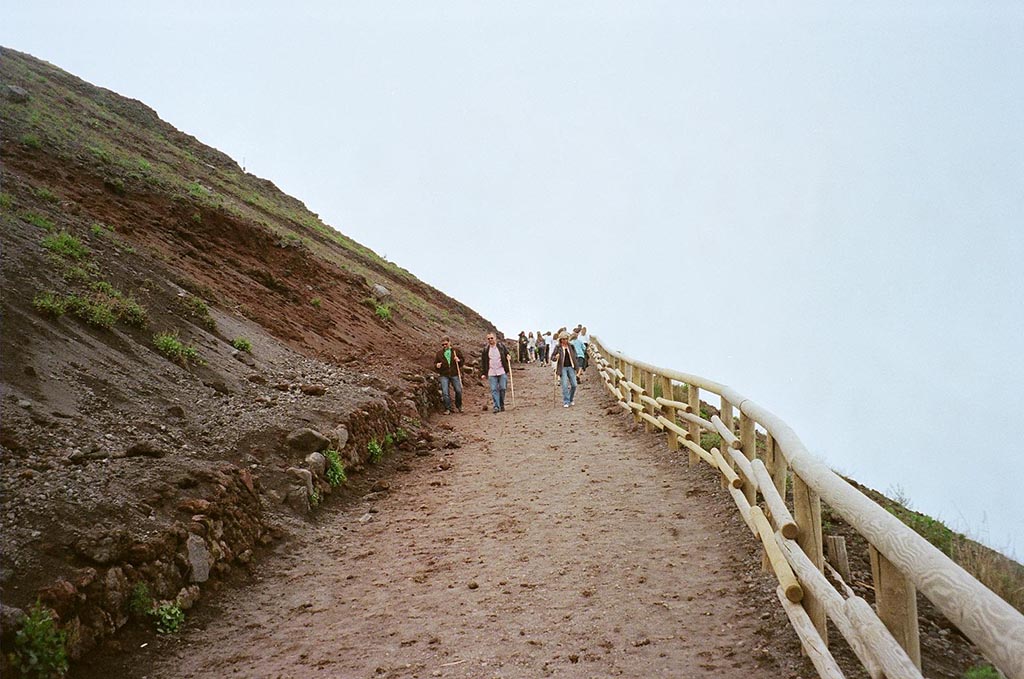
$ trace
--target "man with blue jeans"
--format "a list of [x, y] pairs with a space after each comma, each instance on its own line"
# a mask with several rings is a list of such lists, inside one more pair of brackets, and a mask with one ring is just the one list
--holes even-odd
[[487, 378], [490, 386], [493, 403], [493, 412], [497, 413], [505, 410], [504, 402], [510, 369], [508, 349], [502, 344], [498, 343], [494, 333], [487, 333], [487, 344], [482, 351], [480, 359], [480, 379]]
[[442, 348], [435, 357], [434, 361], [436, 370], [439, 374], [443, 401], [446, 415], [451, 413], [452, 405], [449, 390], [450, 386], [455, 389], [455, 406], [458, 412], [462, 413], [462, 398], [461, 365], [463, 361], [463, 356], [457, 349], [452, 347], [449, 337], [444, 337], [442, 341]]
[[568, 335], [564, 332], [559, 335], [559, 344], [554, 350], [549, 360], [556, 365], [556, 374], [560, 377], [563, 397], [563, 407], [567, 408], [574, 405], [574, 399], [577, 388], [576, 361], [576, 352], [574, 347], [570, 345]]

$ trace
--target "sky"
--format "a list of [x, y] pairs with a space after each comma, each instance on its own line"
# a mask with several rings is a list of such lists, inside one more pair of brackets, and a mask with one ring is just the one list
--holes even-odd
[[1023, 432], [1024, 378], [1024, 4], [1017, 2], [494, 2], [78, 2], [37, 0], [5, 6], [0, 41], [154, 108], [161, 117], [297, 197], [329, 224], [483, 314], [507, 334], [583, 323], [611, 347], [641, 360], [726, 383], [784, 419], [816, 455], [835, 468], [1011, 555], [1024, 556]]

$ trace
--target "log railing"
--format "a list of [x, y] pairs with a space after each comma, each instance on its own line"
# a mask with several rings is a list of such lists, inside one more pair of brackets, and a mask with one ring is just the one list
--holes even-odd
[[[1024, 679], [1024, 616], [892, 515], [850, 485], [809, 452], [794, 431], [774, 414], [727, 386], [701, 377], [647, 364], [606, 348], [598, 337], [592, 336], [590, 347], [593, 362], [611, 395], [645, 430], [664, 432], [671, 449], [687, 448], [691, 465], [703, 461], [718, 471], [747, 526], [764, 547], [765, 561], [779, 580], [778, 596], [808, 655], [822, 677], [843, 677], [828, 648], [826, 622], [831, 619], [872, 678], [922, 677], [916, 598], [918, 590], [983, 651], [984, 655], [1010, 679]], [[869, 543], [876, 599], [874, 608], [854, 592], [830, 566], [836, 587], [825, 576], [820, 502], [824, 501]], [[722, 403], [719, 416], [701, 417], [700, 390], [716, 394]], [[720, 435], [723, 449], [701, 447], [701, 430]], [[674, 386], [686, 386], [686, 401], [675, 400]], [[757, 428], [763, 430], [764, 452], [759, 458], [757, 447]], [[787, 504], [787, 482], [792, 483], [791, 505]], [[739, 414], [738, 434], [734, 419], [734, 408]]]

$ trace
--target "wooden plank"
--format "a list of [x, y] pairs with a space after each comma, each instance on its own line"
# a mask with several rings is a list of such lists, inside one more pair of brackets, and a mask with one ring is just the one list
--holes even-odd
[[863, 645], [870, 649], [876, 660], [883, 670], [886, 679], [923, 679], [921, 672], [879, 619], [866, 601], [859, 597], [853, 597], [845, 601], [845, 609], [847, 617], [853, 626]]
[[[673, 401], [660, 397], [656, 401], [664, 411], [664, 415], [658, 417], [664, 426], [667, 421], [675, 427], [677, 406], [675, 401]], [[672, 428], [664, 427], [669, 430], [666, 433], [666, 442], [671, 450], [678, 450], [679, 447], [678, 438], [682, 430], [678, 431]], [[668, 377], [663, 375], [661, 378], [661, 389], [662, 393], [672, 395], [672, 380]], [[689, 408], [685, 404], [681, 404], [684, 408]]]
[[703, 449], [696, 443], [688, 439], [681, 437], [678, 438], [679, 443], [688, 449], [695, 460], [699, 459], [703, 460], [712, 467], [717, 469], [717, 464], [710, 452]]
[[[689, 432], [678, 425], [672, 422], [667, 418], [663, 416], [659, 416], [658, 419], [663, 426], [663, 428], [684, 439], [689, 439]], [[678, 448], [678, 439], [676, 445]]]
[[[687, 393], [688, 405], [690, 405], [690, 412], [678, 412], [680, 418], [692, 417], [694, 412], [699, 414], [700, 410], [699, 393], [699, 388], [693, 383], [687, 382]], [[699, 427], [695, 422], [689, 422], [689, 430], [691, 442], [695, 442], [695, 445], [700, 443], [700, 431]], [[695, 464], [700, 457], [700, 453], [688, 446], [690, 451], [689, 462], [691, 466]]]
[[876, 596], [875, 604], [879, 618], [918, 668], [921, 669], [921, 661], [917, 607], [916, 588], [893, 564], [869, 544], [873, 578]]
[[[748, 462], [753, 461], [756, 457], [756, 449], [755, 422], [741, 411], [740, 418], [740, 449], [744, 457]], [[756, 481], [750, 480], [748, 486], [744, 489], [749, 501], [752, 503], [756, 502]]]
[[646, 405], [651, 406], [656, 408], [660, 408], [660, 405], [656, 399], [650, 397], [645, 394], [640, 394], [639, 400]]
[[[757, 487], [757, 483], [752, 471], [750, 463], [743, 455], [741, 451], [731, 448], [727, 450], [727, 460], [731, 461], [731, 466], [742, 474], [741, 478], [744, 482], [744, 491], [748, 498], [749, 503], [751, 496], [756, 494]], [[747, 489], [752, 489], [754, 493], [747, 492]]]
[[760, 507], [755, 505], [749, 508], [750, 514], [758, 536], [761, 541], [773, 570], [788, 600], [797, 603], [803, 599], [804, 595], [803, 589], [775, 540], [774, 531]]
[[[822, 543], [820, 498], [799, 476], [793, 476], [794, 500], [794, 512], [799, 531], [797, 541], [803, 551], [811, 560], [819, 571], [823, 571], [824, 558]], [[822, 638], [828, 643], [826, 614], [822, 603], [813, 595], [804, 600], [804, 607]]]
[[637, 414], [639, 414], [640, 418], [644, 420], [645, 424], [648, 424], [652, 427], [660, 431], [664, 429], [664, 427], [660, 421], [646, 412], [641, 412]]
[[[709, 421], [689, 413], [679, 412], [677, 415], [678, 419], [685, 421], [689, 423], [713, 432], [715, 429], [714, 425]], [[699, 439], [699, 430], [697, 433]], [[691, 434], [692, 432], [692, 426], [691, 428]]]
[[764, 463], [760, 460], [754, 460], [749, 464], [761, 495], [767, 506], [773, 522], [784, 537], [791, 539], [797, 538], [798, 532], [798, 526], [776, 489], [765, 467]]
[[630, 380], [623, 380], [621, 383], [627, 388], [632, 391], [640, 394], [644, 393], [644, 388]]
[[844, 675], [808, 616], [802, 606], [789, 600], [781, 586], [776, 588], [776, 593], [794, 629], [797, 633], [804, 650], [820, 676], [824, 679], [843, 679]]
[[738, 449], [741, 445], [739, 439], [724, 422], [719, 416], [716, 415], [711, 417], [711, 422], [714, 428], [729, 448]]
[[853, 581], [852, 580], [845, 538], [844, 536], [828, 535], [825, 538], [828, 555], [828, 563], [834, 567], [840, 578], [844, 583]]
[[794, 540], [784, 538], [776, 532], [775, 538], [777, 543], [805, 589], [805, 596], [812, 595], [823, 602], [829, 618], [849, 644], [855, 654], [873, 679], [880, 679], [884, 676], [882, 669], [853, 627], [846, 615], [844, 598], [834, 589], [832, 585], [803, 552]]
[[[683, 412], [690, 413], [692, 412], [692, 408], [690, 404], [677, 401], [662, 397], [657, 397], [657, 402], [664, 407], [674, 408]], [[669, 378], [663, 376], [663, 379], [668, 380]]]
[[731, 468], [717, 448], [712, 448], [710, 453], [715, 462], [715, 466], [719, 469], [728, 484], [734, 488], [741, 488], [742, 482], [734, 470]]
[[751, 512], [751, 506], [747, 502], [745, 496], [740, 489], [727, 485], [727, 489], [733, 499], [742, 518], [748, 527], [752, 534], [756, 537], [758, 534], [757, 526], [754, 522]]

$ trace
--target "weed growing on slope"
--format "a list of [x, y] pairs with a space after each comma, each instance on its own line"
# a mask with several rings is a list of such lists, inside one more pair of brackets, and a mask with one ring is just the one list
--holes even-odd
[[191, 317], [198, 320], [206, 329], [212, 330], [216, 330], [216, 323], [210, 313], [209, 307], [203, 300], [198, 297], [193, 295], [188, 295], [183, 301], [186, 313]]
[[311, 305], [318, 310], [322, 308], [322, 301], [320, 297], [315, 297], [310, 300]]
[[48, 202], [59, 202], [59, 197], [54, 194], [48, 187], [39, 187], [34, 190], [34, 195], [41, 200]]
[[329, 447], [324, 453], [327, 460], [327, 465], [325, 474], [328, 481], [331, 486], [337, 486], [347, 481], [347, 478], [344, 467], [341, 461], [339, 451]]
[[375, 464], [380, 462], [383, 457], [384, 450], [380, 442], [378, 442], [375, 438], [370, 440], [367, 446], [370, 462]]
[[29, 133], [21, 136], [19, 140], [21, 144], [30, 148], [37, 150], [42, 147], [42, 142], [39, 136], [31, 133]]
[[166, 602], [151, 610], [150, 614], [153, 618], [158, 632], [162, 634], [172, 634], [178, 632], [185, 620], [185, 613], [177, 603]]
[[183, 366], [190, 364], [201, 365], [204, 363], [200, 357], [197, 350], [192, 346], [188, 346], [182, 343], [177, 333], [163, 332], [154, 336], [154, 344], [159, 352], [171, 360]]
[[63, 315], [67, 310], [67, 305], [65, 299], [60, 295], [52, 291], [48, 291], [38, 295], [33, 300], [33, 305], [39, 312], [56, 317]]
[[22, 219], [30, 224], [46, 231], [53, 231], [55, 227], [54, 223], [49, 219], [41, 215], [34, 213], [27, 213], [22, 215]]
[[235, 338], [231, 343], [233, 347], [237, 350], [242, 351], [248, 353], [252, 353], [252, 345], [250, 341], [244, 338]]
[[67, 232], [62, 232], [44, 237], [41, 242], [42, 246], [51, 252], [58, 256], [68, 258], [76, 261], [85, 258], [88, 254], [88, 249], [75, 237]]
[[0, 193], [0, 209], [6, 211], [10, 211], [13, 206], [13, 199], [11, 195], [6, 193]]
[[37, 601], [31, 608], [21, 627], [14, 635], [14, 651], [7, 656], [11, 664], [27, 677], [47, 678], [64, 676], [68, 669], [68, 663], [66, 647], [67, 639], [66, 632], [58, 629], [57, 624], [50, 610], [44, 607]]
[[153, 608], [153, 600], [151, 596], [147, 585], [143, 582], [138, 582], [131, 590], [129, 601], [129, 612], [137, 618], [141, 618], [148, 614]]
[[378, 317], [385, 322], [390, 321], [392, 316], [391, 309], [390, 305], [386, 304], [378, 303], [375, 306], [375, 312]]

